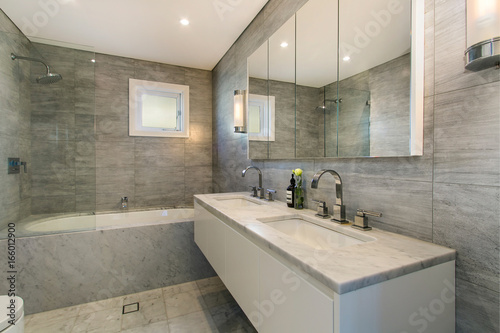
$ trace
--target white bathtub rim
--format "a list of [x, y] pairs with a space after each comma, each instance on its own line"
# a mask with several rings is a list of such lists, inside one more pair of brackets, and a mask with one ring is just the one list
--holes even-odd
[[[71, 233], [101, 231], [115, 229], [135, 228], [139, 227], [157, 225], [187, 222], [191, 222], [194, 221], [194, 207], [177, 207], [173, 208], [169, 208], [162, 208], [140, 209], [121, 211], [110, 211], [94, 213], [72, 213], [52, 215], [38, 219], [36, 219], [36, 216], [31, 216], [21, 221], [16, 223], [16, 238], [35, 237]], [[31, 231], [25, 228], [32, 225], [50, 222], [66, 218], [95, 216], [96, 219], [101, 216], [110, 215], [115, 215], [135, 213], [140, 213], [158, 211], [164, 211], [168, 210], [184, 210], [193, 212], [192, 216], [184, 218], [178, 218], [170, 220], [142, 222], [120, 225], [116, 225], [96, 226], [96, 222], [92, 227], [84, 228], [57, 230]], [[0, 240], [7, 238], [7, 227], [0, 231]]]

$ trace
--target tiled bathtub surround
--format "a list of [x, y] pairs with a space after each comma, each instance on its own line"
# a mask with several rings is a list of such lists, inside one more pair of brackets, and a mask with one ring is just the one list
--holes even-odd
[[[17, 240], [17, 266], [19, 270], [17, 277], [17, 294], [25, 300], [25, 314], [36, 313], [163, 287], [214, 276], [215, 273], [193, 241], [193, 222], [179, 222], [175, 223], [135, 227], [22, 238]], [[6, 256], [0, 256], [0, 267], [7, 267]], [[5, 248], [7, 241], [3, 239], [0, 243], [0, 248]], [[2, 286], [6, 291], [6, 282], [2, 282]]]
[[[298, 167], [305, 171], [304, 183], [309, 183], [315, 171], [326, 168], [336, 170], [342, 177], [347, 216], [351, 220], [357, 208], [384, 212], [383, 218], [369, 218], [374, 226], [454, 248], [458, 251], [456, 274], [457, 278], [457, 332], [499, 332], [499, 269], [500, 261], [498, 249], [500, 205], [500, 121], [498, 92], [500, 88], [500, 74], [492, 69], [476, 73], [464, 71], [463, 53], [466, 47], [465, 0], [426, 0], [425, 19], [425, 92], [424, 127], [424, 157], [410, 157], [361, 159], [346, 158], [268, 161], [247, 159], [246, 136], [232, 133], [232, 90], [246, 88], [246, 59], [306, 1], [271, 0], [228, 52], [213, 71], [214, 103], [214, 156], [213, 171], [215, 192], [244, 191], [256, 181], [252, 177], [241, 179], [241, 170], [252, 163], [262, 169], [265, 187], [278, 189], [277, 198], [283, 202], [291, 170]], [[324, 176], [317, 191], [306, 187], [306, 199], [309, 207], [314, 207], [311, 198], [332, 201], [335, 196], [333, 177]]]

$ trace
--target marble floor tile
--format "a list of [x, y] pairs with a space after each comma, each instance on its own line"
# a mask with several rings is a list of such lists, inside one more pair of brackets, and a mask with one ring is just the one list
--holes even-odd
[[130, 329], [148, 325], [153, 323], [167, 320], [166, 312], [163, 297], [162, 297], [139, 302], [139, 311], [125, 314], [122, 317], [122, 330]]
[[234, 299], [230, 293], [222, 282], [219, 277], [213, 277], [208, 279], [198, 280], [197, 282], [204, 301], [207, 307], [210, 308], [225, 304], [230, 302], [234, 302]]
[[138, 327], [120, 331], [123, 333], [169, 333], [169, 330], [168, 321], [160, 321], [162, 322], [158, 322], [150, 324], [146, 326]]
[[106, 310], [118, 308], [121, 312], [123, 304], [124, 297], [117, 297], [104, 300], [83, 304], [80, 306], [80, 310], [78, 314], [80, 316], [91, 313]]
[[[227, 333], [233, 333], [256, 332], [249, 321], [222, 282], [218, 277], [215, 277], [142, 292], [79, 305], [26, 316], [25, 321], [25, 333], [169, 333], [173, 332], [188, 333], [218, 332]], [[129, 304], [139, 302], [139, 311], [123, 314], [123, 305]]]
[[187, 315], [174, 318], [169, 321], [170, 333], [184, 333], [188, 332], [205, 333], [215, 333], [219, 332], [217, 329], [209, 311], [199, 311]]
[[122, 309], [120, 308], [113, 308], [109, 309], [95, 312], [91, 312], [83, 315], [79, 315], [76, 319], [74, 326], [71, 333], [88, 333], [92, 332], [99, 333], [116, 333], [121, 331]]
[[78, 316], [80, 305], [76, 306], [69, 307], [48, 311], [27, 316], [29, 319], [29, 324], [35, 326], [54, 321], [60, 321], [63, 317], [64, 319], [75, 318]]
[[236, 302], [230, 302], [225, 304], [211, 308], [209, 310], [211, 314], [215, 324], [219, 332], [247, 332], [258, 333]]
[[194, 290], [198, 290], [198, 284], [195, 281], [176, 285], [163, 288], [163, 294], [164, 298], [166, 298], [173, 295], [184, 292], [188, 292]]
[[137, 302], [142, 302], [159, 298], [163, 298], [162, 288], [157, 288], [159, 289], [149, 290], [133, 294], [128, 295], [123, 298], [123, 305], [125, 305]]
[[25, 327], [25, 333], [71, 333], [73, 327], [77, 317], [66, 318], [62, 317], [58, 319], [54, 319], [43, 322], [34, 322], [31, 320]]
[[194, 289], [189, 291], [168, 295], [165, 298], [165, 303], [168, 319], [186, 315], [191, 313], [200, 311], [205, 309], [206, 307], [205, 303], [201, 294], [198, 289]]

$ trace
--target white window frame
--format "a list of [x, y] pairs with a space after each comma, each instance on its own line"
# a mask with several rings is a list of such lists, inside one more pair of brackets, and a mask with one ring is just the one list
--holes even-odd
[[260, 119], [260, 133], [248, 133], [248, 139], [251, 141], [275, 141], [275, 96], [258, 95], [254, 94], [248, 94], [248, 103], [249, 109], [251, 105], [258, 106], [262, 112]]
[[[129, 136], [143, 136], [189, 138], [189, 86], [167, 83], [143, 80], [129, 79]], [[178, 110], [177, 129], [146, 127], [142, 126], [142, 95], [146, 92], [151, 95], [170, 97], [174, 97], [178, 99], [180, 109]]]

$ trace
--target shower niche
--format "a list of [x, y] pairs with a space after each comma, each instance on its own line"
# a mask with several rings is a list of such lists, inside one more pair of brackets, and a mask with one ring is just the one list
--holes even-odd
[[416, 156], [423, 154], [423, 3], [418, 1], [364, 0], [310, 0], [248, 58], [248, 93], [264, 95], [275, 102], [276, 136], [266, 141], [249, 140], [249, 159], [291, 159], [343, 157]]

